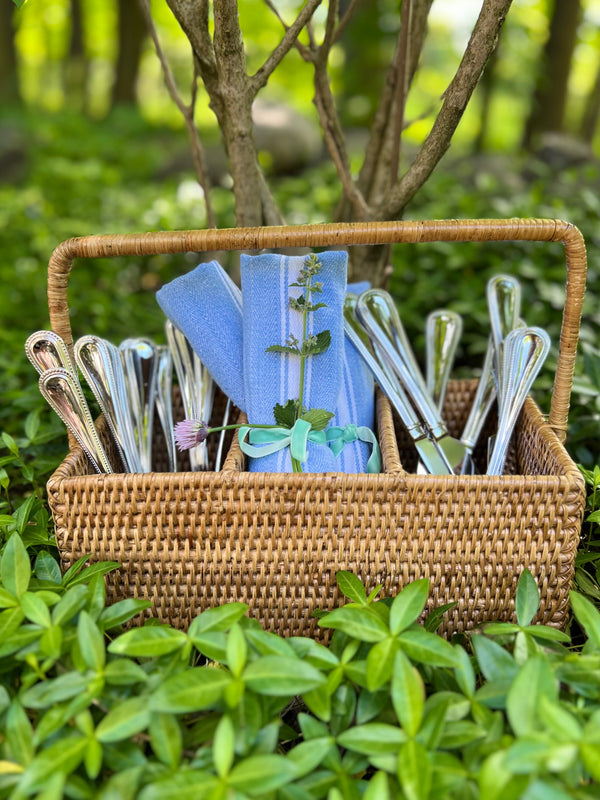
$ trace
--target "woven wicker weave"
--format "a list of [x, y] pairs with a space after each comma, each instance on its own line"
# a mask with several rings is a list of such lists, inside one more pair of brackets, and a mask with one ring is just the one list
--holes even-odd
[[[134, 595], [151, 599], [158, 618], [184, 629], [201, 609], [230, 600], [243, 600], [266, 628], [284, 635], [320, 635], [312, 609], [333, 607], [342, 602], [334, 582], [337, 569], [351, 569], [371, 588], [381, 582], [384, 596], [394, 594], [408, 581], [425, 576], [431, 578], [429, 608], [456, 601], [442, 628], [446, 633], [468, 629], [487, 619], [513, 619], [516, 581], [526, 565], [537, 579], [542, 600], [537, 620], [557, 626], [564, 625], [585, 498], [583, 478], [561, 444], [565, 436], [586, 272], [585, 247], [579, 230], [563, 221], [523, 219], [371, 223], [82, 237], [61, 243], [52, 256], [49, 268], [49, 305], [52, 328], [72, 345], [66, 282], [74, 258], [218, 250], [334, 246], [401, 242], [526, 240], [564, 243], [568, 278], [557, 371], [548, 422], [528, 398], [514, 435], [511, 473], [500, 477], [412, 475], [415, 451], [385, 397], [377, 397], [377, 426], [385, 470], [380, 475], [246, 473], [244, 458], [234, 438], [221, 472], [95, 475], [77, 443], [70, 441], [71, 452], [49, 480], [48, 489], [60, 553], [65, 567], [82, 555], [119, 561], [123, 567], [106, 580], [110, 600]], [[444, 412], [451, 432], [460, 433], [475, 391], [475, 381], [450, 381]], [[102, 418], [98, 426], [107, 445], [110, 441]]]

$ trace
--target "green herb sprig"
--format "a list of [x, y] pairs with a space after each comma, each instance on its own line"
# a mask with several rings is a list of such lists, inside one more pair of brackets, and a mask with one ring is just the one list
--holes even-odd
[[[290, 399], [284, 404], [276, 403], [273, 412], [276, 423], [282, 427], [291, 428], [299, 418], [310, 423], [314, 430], [323, 430], [334, 415], [325, 409], [306, 409], [304, 403], [306, 364], [307, 358], [326, 352], [331, 342], [331, 334], [328, 329], [315, 334], [308, 334], [308, 315], [319, 309], [328, 306], [323, 302], [313, 302], [313, 295], [322, 293], [323, 283], [314, 280], [323, 267], [318, 255], [313, 253], [307, 256], [296, 282], [291, 283], [289, 287], [299, 287], [305, 291], [298, 297], [289, 297], [289, 307], [302, 314], [302, 341], [291, 333], [283, 346], [277, 343], [266, 348], [266, 352], [289, 354], [300, 358], [299, 390], [297, 399]], [[302, 472], [301, 463], [292, 457], [293, 472]]]

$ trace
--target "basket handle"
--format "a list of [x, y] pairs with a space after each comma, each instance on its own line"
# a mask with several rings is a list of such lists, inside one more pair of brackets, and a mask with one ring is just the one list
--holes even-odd
[[558, 361], [548, 421], [561, 442], [565, 441], [586, 277], [586, 250], [582, 235], [575, 226], [565, 221], [546, 219], [491, 219], [485, 220], [403, 221], [329, 224], [294, 226], [198, 230], [133, 234], [85, 236], [64, 241], [53, 252], [49, 262], [48, 277], [48, 302], [51, 327], [71, 349], [73, 343], [67, 295], [68, 277], [75, 257], [93, 258], [129, 255], [150, 255], [191, 252], [274, 249], [298, 247], [321, 247], [445, 241], [450, 242], [522, 241], [561, 242], [565, 249], [567, 274]]

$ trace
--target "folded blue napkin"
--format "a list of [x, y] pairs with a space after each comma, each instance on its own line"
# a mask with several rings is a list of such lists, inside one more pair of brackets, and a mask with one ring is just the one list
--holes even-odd
[[[272, 345], [285, 345], [291, 335], [302, 341], [302, 313], [290, 307], [289, 297], [297, 298], [304, 293], [302, 287], [292, 287], [305, 265], [306, 257], [265, 254], [256, 256], [241, 255], [241, 277], [243, 308], [244, 383], [248, 420], [255, 424], [274, 424], [273, 406], [298, 397], [300, 366], [300, 358], [291, 354], [265, 351]], [[329, 329], [331, 336], [330, 346], [326, 351], [307, 358], [304, 397], [304, 404], [307, 408], [335, 410], [342, 383], [344, 342], [343, 311], [347, 270], [347, 252], [331, 251], [318, 254], [322, 268], [315, 280], [323, 284], [322, 294], [312, 294], [311, 302], [327, 304], [308, 315], [308, 336]], [[305, 472], [338, 471], [337, 459], [326, 445], [309, 441], [307, 445], [308, 458], [302, 466]], [[250, 462], [250, 469], [256, 471], [291, 472], [290, 448], [285, 449]]]
[[[345, 428], [349, 425], [374, 429], [374, 381], [372, 372], [349, 339], [345, 337], [343, 364], [343, 382], [333, 420], [331, 426]], [[337, 455], [337, 470], [346, 473], [359, 473], [366, 472], [372, 449], [371, 443], [358, 439], [346, 443]], [[347, 291], [358, 295], [371, 287], [369, 280], [348, 284]]]
[[[157, 294], [157, 299], [166, 316], [182, 331], [221, 389], [243, 411], [248, 411], [245, 393], [243, 342], [242, 294], [225, 271], [216, 261], [201, 264], [189, 273], [175, 279], [161, 288]], [[344, 337], [342, 366], [338, 370], [340, 391], [334, 417], [328, 428], [331, 454], [325, 452], [325, 446], [308, 441], [313, 468], [317, 471], [315, 457], [320, 471], [365, 472], [372, 446], [352, 436], [352, 427], [356, 426], [360, 434], [362, 427], [372, 428], [374, 420], [374, 396], [372, 375], [350, 341]], [[280, 454], [248, 460], [253, 471], [265, 471], [270, 460], [285, 461]], [[349, 285], [347, 290], [358, 294], [370, 287], [368, 281]], [[273, 331], [273, 340], [270, 344], [283, 343], [291, 331]], [[262, 323], [271, 316], [275, 301], [269, 300], [262, 315]], [[291, 397], [296, 397], [298, 384], [292, 381], [293, 374], [289, 376]], [[285, 293], [286, 282], [281, 278], [277, 295], [278, 302], [283, 287], [286, 299], [292, 291]], [[281, 355], [269, 353], [273, 359], [282, 359]], [[256, 386], [262, 386], [263, 379], [259, 376]], [[319, 324], [314, 329], [321, 330], [328, 326]], [[323, 407], [332, 410], [335, 404]], [[318, 311], [312, 315], [318, 321]], [[282, 257], [270, 256], [271, 261]], [[314, 295], [315, 302], [321, 298]]]
[[164, 313], [185, 336], [217, 384], [239, 409], [246, 410], [244, 393], [242, 335], [242, 303], [241, 292], [217, 261], [199, 264], [195, 269], [163, 286], [157, 293], [157, 300]]

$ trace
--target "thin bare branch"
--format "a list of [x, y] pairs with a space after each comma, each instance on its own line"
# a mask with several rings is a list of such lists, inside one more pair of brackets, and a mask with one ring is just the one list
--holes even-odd
[[395, 112], [394, 117], [390, 168], [389, 173], [392, 182], [396, 180], [399, 168], [402, 133], [404, 126], [404, 118], [408, 89], [408, 81], [410, 72], [411, 52], [412, 13], [413, 5], [412, 0], [402, 0], [400, 38], [400, 44], [394, 103]]
[[[312, 62], [312, 56], [309, 49], [296, 38], [293, 45], [298, 51], [304, 60], [308, 62]], [[282, 17], [275, 5], [271, 0], [264, 0], [266, 5], [275, 15], [286, 31], [289, 30], [289, 27]]]
[[331, 89], [327, 67], [329, 54], [335, 40], [335, 34], [339, 8], [339, 0], [330, 0], [323, 41], [319, 47], [311, 35], [311, 41], [314, 70], [315, 103], [326, 146], [336, 169], [345, 197], [352, 208], [355, 219], [366, 219], [369, 215], [369, 210], [364, 197], [352, 177], [344, 136]]
[[[250, 79], [251, 88], [255, 96], [266, 84], [270, 76], [285, 56], [296, 44], [299, 35], [323, 0], [308, 0], [295, 20], [290, 26], [284, 24], [286, 31], [284, 37], [263, 64]], [[270, 2], [266, 3], [276, 14], [283, 24], [282, 18]]]
[[489, 57], [495, 48], [499, 34], [513, 0], [484, 0], [481, 11], [460, 64], [454, 77], [444, 95], [444, 101], [430, 133], [424, 143], [411, 166], [374, 211], [374, 219], [397, 218], [407, 204], [426, 181], [449, 147], [453, 135]]
[[351, 1], [343, 16], [340, 20], [335, 31], [333, 42], [336, 43], [340, 39], [344, 29], [346, 28], [352, 17], [354, 12], [360, 1], [361, 0], [351, 0]]
[[[392, 129], [391, 124], [397, 78], [400, 71], [402, 28], [398, 35], [394, 56], [386, 75], [385, 83], [380, 96], [380, 100], [370, 132], [364, 160], [359, 174], [358, 185], [370, 204], [377, 204], [381, 197], [381, 187], [385, 185], [390, 186], [389, 179], [392, 175], [390, 165]], [[410, 47], [409, 72], [407, 77], [406, 96], [409, 92], [426, 36], [428, 16], [433, 0], [412, 0], [412, 23], [410, 31]], [[392, 176], [397, 177], [397, 170]]]
[[204, 193], [207, 221], [207, 227], [216, 227], [216, 220], [210, 197], [210, 182], [206, 171], [204, 151], [194, 119], [195, 106], [197, 94], [197, 63], [194, 58], [194, 72], [191, 91], [191, 101], [189, 105], [184, 102], [180, 94], [159, 39], [157, 31], [152, 18], [149, 0], [139, 0], [148, 30], [153, 42], [161, 67], [166, 86], [170, 96], [184, 118], [191, 144], [193, 161], [198, 181]]
[[333, 98], [326, 69], [326, 63], [315, 63], [315, 95], [314, 99], [323, 133], [326, 146], [335, 166], [346, 197], [351, 205], [355, 219], [366, 219], [369, 215], [369, 210], [362, 194], [357, 187], [352, 177], [343, 135], [337, 112]]
[[217, 71], [214, 50], [209, 28], [209, 0], [167, 0], [168, 5], [191, 44], [195, 55], [198, 61], [203, 80], [208, 86], [216, 77]]
[[384, 85], [380, 95], [380, 99], [371, 128], [363, 162], [357, 182], [358, 187], [369, 201], [372, 196], [372, 189], [381, 155], [394, 99], [400, 51], [400, 36], [399, 34], [393, 59], [387, 71]]
[[339, 9], [339, 0], [330, 0], [328, 8], [324, 38], [320, 49], [322, 58], [326, 61], [334, 43], [334, 38], [338, 19]]
[[285, 220], [273, 197], [263, 172], [260, 170], [259, 174], [261, 202], [263, 210], [264, 225], [285, 225]]

